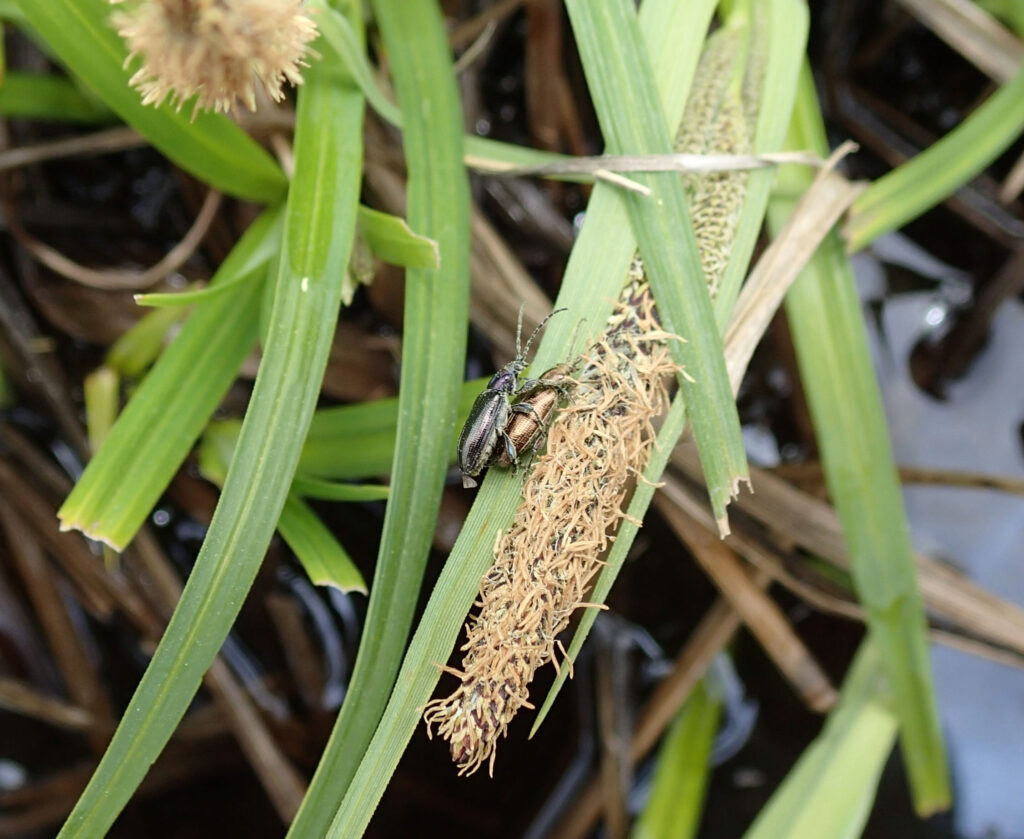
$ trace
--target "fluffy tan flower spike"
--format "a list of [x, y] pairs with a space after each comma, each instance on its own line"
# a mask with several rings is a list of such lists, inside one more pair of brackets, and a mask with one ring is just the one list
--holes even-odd
[[260, 83], [274, 101], [282, 100], [284, 83], [300, 84], [307, 44], [317, 37], [317, 28], [299, 0], [110, 0], [121, 7], [110, 20], [129, 47], [128, 62], [141, 56], [142, 64], [129, 81], [142, 95], [143, 103], [158, 106], [169, 98], [179, 108], [195, 96], [195, 110], [208, 109], [224, 112], [234, 110], [239, 99], [249, 110], [256, 110], [256, 85]]
[[473, 773], [486, 763], [493, 770], [496, 745], [520, 707], [530, 707], [529, 690], [535, 671], [548, 661], [556, 662], [557, 639], [576, 610], [589, 605], [584, 598], [625, 513], [623, 507], [639, 473], [647, 466], [656, 436], [656, 423], [666, 410], [676, 368], [667, 341], [679, 339], [661, 330], [639, 259], [631, 271], [631, 280], [603, 334], [582, 358], [572, 403], [562, 410], [550, 429], [546, 453], [536, 461], [523, 488], [524, 499], [509, 529], [498, 541], [494, 566], [481, 580], [478, 614], [468, 623], [462, 666], [460, 686], [448, 697], [431, 701], [425, 708], [424, 721], [446, 738], [461, 773]]

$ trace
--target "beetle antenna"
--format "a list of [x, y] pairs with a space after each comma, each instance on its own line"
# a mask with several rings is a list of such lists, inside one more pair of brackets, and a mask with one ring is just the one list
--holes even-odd
[[587, 322], [587, 318], [581, 318], [577, 323], [572, 334], [569, 345], [569, 351], [571, 355], [575, 352], [574, 348], [581, 329]]
[[564, 307], [552, 311], [541, 321], [531, 335], [527, 342], [525, 350], [522, 354], [522, 357], [525, 361], [525, 356], [528, 354], [533, 341], [537, 335], [548, 321], [552, 317], [556, 314], [568, 310], [568, 309]]
[[[516, 358], [521, 359], [523, 355], [521, 348], [521, 334], [524, 310], [525, 308], [525, 303], [523, 303], [520, 308], [517, 321], [516, 342]], [[529, 343], [526, 347], [529, 348]]]

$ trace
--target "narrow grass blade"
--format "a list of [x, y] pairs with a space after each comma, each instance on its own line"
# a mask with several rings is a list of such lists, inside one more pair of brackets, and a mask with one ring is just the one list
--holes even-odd
[[357, 592], [365, 594], [367, 590], [365, 581], [349, 555], [308, 505], [291, 492], [286, 499], [277, 524], [278, 531], [299, 560], [313, 584], [333, 586], [344, 592]]
[[880, 658], [870, 641], [864, 641], [843, 684], [840, 702], [830, 714], [823, 731], [807, 749], [746, 833], [743, 839], [855, 839], [861, 835], [872, 805], [880, 776], [895, 741], [898, 722], [889, 704]]
[[391, 264], [403, 267], [435, 269], [439, 267], [438, 243], [431, 239], [413, 232], [403, 218], [366, 207], [359, 206], [359, 231], [365, 238], [367, 243], [377, 257]]
[[651, 794], [631, 833], [631, 839], [690, 839], [697, 835], [710, 773], [710, 756], [720, 717], [721, 702], [710, 693], [702, 679], [678, 713], [660, 749]]
[[920, 153], [870, 185], [853, 205], [851, 217], [845, 232], [850, 252], [860, 250], [882, 234], [899, 228], [943, 200], [987, 167], [1024, 131], [1024, 67], [955, 129]]
[[297, 474], [292, 485], [292, 489], [295, 494], [302, 497], [321, 500], [345, 502], [359, 502], [385, 500], [389, 497], [390, 491], [388, 486], [376, 484], [343, 484], [312, 478]]
[[120, 379], [117, 373], [109, 367], [102, 366], [85, 378], [84, 387], [86, 421], [87, 433], [91, 450], [98, 450], [109, 433], [117, 416]]
[[135, 302], [140, 306], [156, 308], [174, 308], [206, 302], [224, 295], [234, 293], [236, 284], [250, 282], [253, 278], [248, 275], [239, 275], [230, 281], [204, 287], [190, 289], [178, 292], [168, 292], [144, 293], [135, 295]]
[[116, 118], [112, 111], [87, 97], [69, 80], [57, 76], [9, 71], [4, 75], [0, 93], [0, 116], [11, 118], [24, 118], [88, 124], [100, 124], [113, 122]]
[[141, 319], [118, 339], [110, 348], [107, 354], [105, 363], [125, 377], [132, 378], [140, 378], [161, 352], [170, 332], [185, 315], [186, 311], [184, 306], [166, 308], [148, 314]]
[[[687, 373], [679, 377], [707, 481], [713, 510], [722, 532], [728, 532], [726, 507], [748, 474], [737, 411], [728, 380], [720, 336], [705, 283], [681, 181], [675, 173], [634, 173], [632, 179], [652, 190], [649, 197], [630, 193], [623, 197], [665, 329], [685, 338], [687, 343], [670, 342], [674, 357]], [[632, 4], [624, 0], [595, 4], [577, 0], [567, 0], [567, 7], [589, 87], [609, 150], [614, 153], [672, 153], [672, 139], [659, 99]]]
[[286, 212], [284, 241], [263, 357], [234, 457], [206, 539], [176, 610], [107, 751], [59, 836], [64, 837], [102, 837], [168, 740], [195, 694], [203, 675], [226, 636], [261, 563], [293, 477], [303, 439], [313, 413], [336, 324], [342, 280], [354, 236], [362, 157], [363, 97], [325, 62], [313, 64], [299, 97], [295, 149], [295, 172]]
[[[236, 292], [196, 309], [130, 400], [103, 445], [92, 460], [59, 511], [62, 529], [78, 529], [120, 551], [133, 537], [172, 478], [235, 377], [244, 358], [255, 344], [262, 282], [253, 277], [249, 284], [237, 286]], [[272, 254], [281, 242], [281, 212], [268, 211], [251, 225], [214, 277], [214, 286], [266, 269]]]
[[373, 4], [402, 110], [404, 149], [408, 172], [407, 216], [410, 228], [436, 241], [442, 269], [407, 269], [397, 436], [389, 499], [365, 627], [348, 695], [289, 837], [323, 836], [379, 722], [401, 662], [434, 529], [449, 458], [465, 358], [469, 287], [469, 184], [462, 160], [462, 117], [441, 10], [435, 2], [404, 3], [399, 0], [376, 0]]
[[[926, 626], [900, 490], [850, 265], [838, 235], [833, 231], [789, 291], [786, 306], [801, 375], [819, 443], [826, 480], [849, 545], [855, 585], [891, 685], [914, 801], [919, 812], [925, 815], [948, 807], [950, 797], [948, 773], [932, 682]], [[791, 146], [827, 154], [827, 143], [810, 72], [804, 68], [789, 140]], [[779, 194], [768, 213], [772, 230], [778, 231], [791, 211], [793, 199], [780, 197], [799, 194], [808, 184], [807, 174], [787, 166], [779, 172]]]
[[74, 74], [85, 81], [109, 107], [171, 160], [205, 182], [224, 192], [258, 202], [272, 202], [283, 197], [287, 184], [284, 174], [268, 154], [240, 128], [222, 115], [199, 113], [194, 121], [166, 105], [156, 108], [142, 105], [139, 94], [127, 84], [132, 71], [124, 67], [126, 53], [121, 38], [109, 27], [110, 5], [102, 0], [17, 0], [27, 19]]
[[[355, 405], [324, 408], [316, 412], [300, 458], [299, 472], [308, 476], [338, 480], [366, 478], [389, 474], [393, 465], [398, 419], [398, 398], [387, 398]], [[486, 384], [486, 378], [463, 383], [460, 393], [456, 417], [462, 418], [467, 416], [474, 400]], [[461, 428], [450, 429], [449, 444], [446, 448], [450, 463], [454, 463], [457, 438]]]
[[[271, 212], [276, 230], [270, 235], [264, 235], [247, 245], [237, 257], [233, 253], [217, 273], [209, 286], [199, 289], [170, 293], [135, 294], [135, 300], [138, 305], [156, 307], [183, 306], [206, 302], [218, 297], [235, 293], [235, 284], [253, 282], [261, 285], [268, 266], [276, 271], [276, 260], [280, 251], [282, 218], [279, 209]], [[233, 268], [229, 275], [225, 270], [229, 260]]]

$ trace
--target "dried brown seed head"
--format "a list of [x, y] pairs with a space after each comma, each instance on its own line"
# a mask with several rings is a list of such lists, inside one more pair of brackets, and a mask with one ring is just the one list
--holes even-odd
[[158, 106], [168, 99], [179, 108], [195, 96], [195, 111], [206, 109], [227, 112], [235, 109], [238, 101], [255, 111], [257, 85], [261, 85], [275, 102], [283, 98], [283, 84], [300, 84], [307, 44], [318, 36], [316, 26], [299, 0], [132, 0], [128, 2], [111, 1], [120, 6], [110, 20], [129, 47], [129, 62], [137, 56], [143, 61], [129, 82], [142, 94], [143, 103]]

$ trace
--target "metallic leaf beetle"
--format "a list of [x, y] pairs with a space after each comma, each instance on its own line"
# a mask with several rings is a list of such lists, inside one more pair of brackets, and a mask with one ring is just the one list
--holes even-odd
[[531, 335], [524, 350], [520, 346], [523, 309], [521, 308], [518, 316], [515, 358], [493, 375], [484, 391], [476, 398], [460, 435], [457, 451], [459, 467], [463, 475], [463, 486], [469, 488], [477, 485], [476, 477], [494, 461], [499, 446], [511, 464], [518, 461], [517, 450], [505, 429], [511, 413], [532, 412], [532, 407], [512, 405], [512, 398], [518, 394], [544, 384], [543, 380], [530, 380], [520, 383], [519, 376], [527, 365], [526, 357], [536, 336], [550, 318], [565, 309], [557, 309], [544, 318]]
[[571, 392], [577, 383], [570, 377], [575, 364], [567, 362], [555, 366], [546, 371], [534, 385], [524, 388], [521, 397], [513, 406], [504, 431], [506, 436], [511, 443], [516, 457], [512, 457], [507, 447], [499, 450], [493, 462], [500, 467], [518, 466], [517, 458], [527, 454], [535, 454], [543, 447], [548, 429], [560, 402], [571, 399]]

